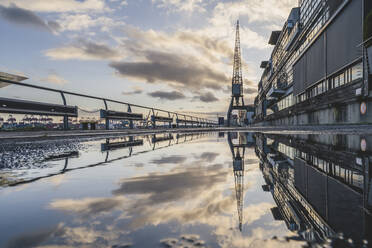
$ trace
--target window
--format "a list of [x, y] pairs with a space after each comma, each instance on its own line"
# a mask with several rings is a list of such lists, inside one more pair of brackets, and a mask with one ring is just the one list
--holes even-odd
[[347, 69], [346, 72], [346, 83], [348, 83], [352, 81], [351, 78], [351, 69]]
[[294, 104], [294, 100], [293, 95], [294, 94], [289, 95], [284, 98], [278, 102], [278, 107], [279, 111], [280, 111], [289, 107], [293, 105]]
[[362, 63], [360, 63], [356, 65], [351, 68], [352, 72], [351, 75], [352, 73], [351, 77], [352, 77], [351, 79], [352, 81], [360, 79], [363, 77], [363, 68]]
[[340, 86], [339, 81], [339, 76], [336, 76], [334, 79], [334, 87], [336, 88]]
[[330, 89], [333, 89], [334, 87], [334, 80], [335, 79], [332, 78], [328, 79], [330, 87]]
[[318, 94], [322, 94], [323, 92], [323, 86], [321, 82], [320, 84], [318, 84], [317, 88], [318, 86]]
[[341, 86], [345, 84], [345, 76], [343, 72], [340, 76], [339, 74], [339, 85]]

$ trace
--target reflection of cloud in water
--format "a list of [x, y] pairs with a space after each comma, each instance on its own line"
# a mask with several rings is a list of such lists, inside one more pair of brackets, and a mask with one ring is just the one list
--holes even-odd
[[64, 174], [60, 174], [62, 175], [57, 175], [48, 179], [47, 179], [50, 183], [56, 187], [58, 187], [62, 184], [66, 182], [66, 175]]
[[[271, 213], [270, 209], [275, 205], [265, 202], [255, 204], [245, 205], [244, 212], [243, 226], [246, 231], [251, 230], [248, 237], [243, 237], [237, 228], [236, 204], [235, 191], [228, 186], [233, 186], [233, 179], [231, 170], [219, 164], [205, 166], [187, 165], [178, 166], [167, 173], [150, 173], [145, 176], [135, 177], [121, 181], [118, 189], [112, 191], [113, 197], [107, 198], [63, 199], [54, 201], [49, 204], [51, 208], [67, 211], [77, 214], [81, 219], [90, 218], [89, 221], [83, 221], [78, 223], [91, 223], [97, 221], [110, 226], [99, 235], [113, 243], [118, 243], [119, 239], [147, 226], [155, 227], [159, 225], [174, 222], [181, 226], [190, 226], [203, 225], [208, 226], [218, 243], [222, 247], [248, 247], [253, 244], [259, 244], [263, 247], [290, 247], [286, 241], [284, 246], [270, 238], [277, 233], [274, 227], [266, 233], [255, 226], [255, 222], [260, 220], [264, 216]], [[87, 231], [97, 232], [94, 225], [88, 224]], [[253, 182], [248, 181], [245, 185], [248, 189]], [[228, 195], [226, 193], [227, 185], [231, 190]], [[74, 239], [78, 239], [80, 235], [74, 234]], [[177, 238], [176, 245], [181, 240]], [[72, 233], [69, 237], [73, 237]]]
[[134, 166], [138, 168], [140, 168], [144, 167], [145, 164], [143, 163], [135, 163]]
[[256, 164], [260, 163], [259, 162], [259, 160], [254, 158], [252, 159], [245, 159], [245, 165]]
[[86, 218], [94, 216], [102, 213], [106, 213], [111, 211], [120, 206], [124, 202], [122, 197], [117, 197], [115, 198], [88, 198], [76, 200], [77, 199], [70, 199], [58, 200], [52, 201], [49, 205], [50, 208], [77, 213], [82, 216], [80, 217]]
[[15, 237], [9, 241], [6, 247], [9, 248], [17, 248], [30, 247], [34, 247], [39, 245], [43, 242], [53, 237], [55, 237], [62, 236], [65, 232], [66, 231], [62, 224], [61, 224], [52, 228], [35, 231], [32, 233], [25, 234]]
[[213, 162], [217, 157], [219, 154], [220, 153], [210, 152], [205, 152], [201, 153], [199, 156], [195, 156], [198, 158], [202, 160], [203, 161], [209, 162]]
[[202, 240], [201, 240], [199, 235], [181, 235], [180, 238], [169, 238], [163, 239], [159, 242], [163, 245], [163, 247], [175, 248], [184, 247], [194, 248], [198, 247], [201, 248], [206, 247], [205, 244], [206, 243]]
[[172, 155], [170, 156], [162, 156], [162, 157], [158, 159], [154, 159], [151, 161], [152, 163], [161, 165], [164, 164], [179, 164], [185, 162], [187, 158], [185, 157], [187, 156], [176, 155]]
[[142, 204], [156, 204], [164, 202], [174, 201], [175, 200], [192, 198], [207, 188], [209, 188], [216, 184], [226, 182], [227, 172], [222, 170], [211, 170], [206, 167], [193, 167], [186, 170], [178, 171], [174, 171], [168, 174], [156, 174], [154, 173], [147, 176], [130, 178], [122, 182], [120, 188], [113, 191], [113, 195], [140, 194], [148, 194], [147, 202], [142, 202]]

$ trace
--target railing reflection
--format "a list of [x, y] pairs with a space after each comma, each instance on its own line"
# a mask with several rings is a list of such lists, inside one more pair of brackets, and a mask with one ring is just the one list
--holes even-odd
[[[142, 136], [128, 136], [120, 138], [106, 139], [106, 141], [101, 144], [101, 152], [106, 153], [104, 160], [94, 163], [76, 167], [77, 166], [69, 168], [69, 159], [74, 158], [79, 159], [80, 154], [79, 150], [66, 153], [64, 152], [58, 154], [58, 153], [44, 160], [45, 163], [51, 160], [56, 161], [64, 161], [62, 169], [57, 172], [41, 176], [30, 178], [32, 179], [20, 179], [8, 181], [0, 178], [0, 187], [9, 186], [17, 186], [17, 185], [30, 183], [41, 179], [48, 178], [66, 173], [72, 171], [80, 170], [98, 166], [108, 165], [113, 162], [156, 150], [163, 149], [175, 145], [189, 142], [211, 135], [205, 132], [203, 133], [182, 134], [175, 136], [168, 134], [154, 134]], [[118, 157], [110, 158], [110, 152], [120, 152]], [[128, 153], [122, 156], [122, 152], [128, 148]], [[142, 147], [142, 150], [134, 151], [135, 147]]]

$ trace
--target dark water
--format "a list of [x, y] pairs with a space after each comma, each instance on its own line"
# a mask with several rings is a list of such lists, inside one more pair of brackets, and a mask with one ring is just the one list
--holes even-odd
[[370, 213], [372, 207], [371, 176], [369, 172], [372, 164], [372, 138], [355, 135], [272, 135], [241, 133], [206, 133], [189, 135], [165, 135], [128, 137], [106, 140], [65, 141], [10, 145], [0, 145], [0, 247], [211, 247], [367, 247], [371, 239], [372, 220]]

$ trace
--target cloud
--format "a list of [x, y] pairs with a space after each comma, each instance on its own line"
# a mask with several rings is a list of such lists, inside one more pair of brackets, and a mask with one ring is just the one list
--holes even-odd
[[148, 93], [148, 95], [154, 98], [158, 98], [162, 100], [178, 100], [186, 98], [186, 97], [183, 93], [176, 91], [169, 91], [171, 92], [163, 91], [156, 91]]
[[200, 236], [195, 234], [182, 234], [179, 239], [175, 238], [167, 238], [160, 240], [162, 247], [167, 247], [171, 248], [180, 247], [199, 248], [205, 248], [205, 241], [201, 239], [200, 240]]
[[263, 1], [259, 0], [237, 0], [239, 1], [227, 2], [219, 2], [215, 8], [213, 17], [210, 21], [213, 23], [220, 23], [223, 19], [231, 21], [235, 21], [240, 18], [247, 18], [249, 23], [282, 23], [288, 17], [290, 10], [294, 7], [298, 5], [298, 0], [267, 0]]
[[204, 86], [210, 88], [211, 82], [218, 84], [227, 80], [225, 74], [215, 70], [211, 67], [209, 67], [199, 62], [198, 58], [191, 56], [186, 56], [188, 55], [181, 56], [177, 54], [157, 51], [142, 51], [147, 61], [135, 62], [114, 62], [110, 63], [110, 66], [115, 69], [120, 76], [124, 77], [128, 77], [145, 80], [150, 83], [168, 82], [170, 85], [188, 87], [199, 89]]
[[9, 22], [14, 23], [20, 25], [30, 26], [34, 27], [51, 32], [59, 30], [58, 29], [58, 23], [51, 21], [46, 23], [43, 19], [38, 16], [31, 11], [24, 9], [20, 8], [13, 4], [12, 4], [8, 6], [10, 7], [5, 7], [0, 5], [0, 15], [1, 17]]
[[54, 21], [48, 21], [47, 24], [49, 27], [50, 28], [56, 32], [59, 32], [61, 30], [61, 26], [58, 22]]
[[233, 55], [233, 48], [226, 38], [212, 35], [204, 30], [195, 30], [179, 29], [178, 31], [171, 33], [166, 33], [152, 29], [145, 31], [135, 27], [127, 25], [124, 29], [126, 36], [122, 41], [124, 46], [130, 51], [134, 52], [134, 55], [140, 51], [151, 50], [157, 50], [162, 51], [166, 48], [168, 51], [172, 51], [176, 54], [181, 54], [185, 53], [197, 56], [201, 59], [205, 58], [213, 62], [220, 62], [220, 58], [228, 58], [232, 59]]
[[49, 1], [41, 0], [0, 0], [0, 5], [7, 6], [14, 4], [22, 8], [27, 9], [32, 11], [45, 12], [73, 12], [96, 11], [103, 11], [105, 8], [105, 0], [86, 0], [82, 1], [78, 0], [47, 0]]
[[[146, 194], [147, 196], [140, 205], [145, 206], [145, 205], [152, 206], [156, 204], [173, 201], [190, 197], [192, 197], [207, 188], [209, 188], [213, 185], [226, 181], [226, 171], [218, 170], [210, 171], [206, 168], [194, 167], [186, 170], [176, 171], [166, 174], [157, 174], [153, 173], [148, 176], [138, 177], [134, 177], [126, 180], [121, 183], [119, 188], [113, 191], [113, 195], [142, 194]], [[170, 189], [169, 185], [173, 185]]]
[[268, 44], [268, 38], [269, 32], [262, 34], [259, 30], [266, 30], [268, 25], [280, 23], [282, 25], [288, 16], [291, 9], [297, 5], [298, 1], [296, 0], [245, 0], [238, 0], [234, 1], [219, 1], [217, 5], [214, 8], [211, 16], [207, 20], [208, 24], [202, 30], [215, 37], [219, 37], [230, 38], [234, 35], [233, 31], [237, 19], [242, 20], [242, 23], [248, 23], [248, 25], [241, 25], [240, 30], [240, 35], [241, 43], [243, 48], [264, 50], [271, 48]]
[[230, 68], [226, 69], [226, 61], [231, 59], [233, 50], [227, 41], [214, 37], [210, 37], [204, 33], [200, 33], [181, 29], [173, 33], [165, 33], [161, 31], [150, 30], [144, 31], [138, 28], [127, 25], [124, 30], [125, 37], [116, 37], [115, 40], [119, 43], [123, 53], [127, 55], [125, 61], [116, 61], [109, 65], [116, 70], [118, 76], [139, 80], [150, 83], [165, 84], [177, 90], [187, 91], [198, 90], [204, 88], [216, 90], [220, 89], [226, 82], [230, 81], [226, 75], [226, 71], [230, 72]]
[[80, 214], [83, 218], [87, 218], [91, 216], [95, 216], [104, 213], [109, 212], [117, 208], [123, 203], [123, 199], [119, 197], [120, 198], [87, 198], [77, 201], [78, 200], [69, 199], [52, 201], [49, 205], [50, 208], [57, 209], [61, 209], [68, 212], [74, 212]]
[[35, 247], [39, 245], [50, 238], [54, 236], [60, 236], [64, 234], [65, 232], [65, 228], [61, 224], [49, 229], [44, 229], [32, 232], [32, 233], [25, 234], [18, 236], [15, 237], [8, 242], [6, 247], [9, 248], [18, 248]]
[[203, 0], [152, 0], [152, 2], [157, 4], [157, 6], [161, 8], [165, 8], [172, 12], [177, 12], [181, 11], [188, 12], [203, 12], [206, 10], [203, 6]]
[[257, 89], [256, 88], [246, 87], [245, 87], [243, 91], [244, 93], [244, 94], [248, 95], [253, 94], [257, 94]]
[[72, 14], [62, 14], [58, 20], [58, 23], [60, 23], [60, 27], [61, 31], [77, 31], [94, 27], [100, 27], [103, 32], [109, 31], [112, 28], [117, 26], [121, 26], [125, 25], [125, 23], [121, 21], [112, 19], [112, 18], [105, 16], [101, 16], [96, 18], [86, 13], [77, 13]]
[[198, 95], [193, 98], [195, 100], [199, 100], [206, 103], [215, 102], [219, 100], [212, 92], [205, 92], [207, 93], [202, 93]]
[[204, 153], [200, 154], [201, 155], [197, 157], [205, 161], [209, 162], [213, 162], [219, 154], [220, 153], [210, 152], [202, 152]]
[[246, 86], [258, 88], [257, 83], [254, 82], [250, 80], [246, 79], [244, 81], [244, 85]]
[[[61, 241], [71, 244], [92, 242], [100, 240], [111, 246], [118, 243], [125, 237], [149, 228], [155, 228], [172, 223], [173, 229], [186, 226], [195, 226], [187, 232], [176, 231], [170, 240], [161, 234], [152, 238], [159, 238], [164, 245], [182, 243], [180, 240], [193, 240], [202, 241], [200, 237], [193, 235], [199, 226], [203, 226], [209, 230], [216, 245], [222, 247], [252, 247], [259, 244], [265, 247], [277, 247], [276, 242], [265, 242], [275, 236], [280, 237], [285, 236], [287, 231], [270, 226], [271, 222], [270, 209], [276, 205], [271, 202], [254, 203], [246, 199], [243, 211], [243, 226], [245, 235], [241, 235], [237, 228], [238, 221], [236, 195], [234, 189], [234, 178], [232, 172], [224, 166], [213, 166], [198, 165], [194, 162], [189, 164], [182, 164], [166, 172], [155, 173], [151, 172], [140, 176], [122, 179], [119, 184], [118, 188], [112, 191], [113, 196], [109, 198], [104, 197], [100, 198], [78, 199], [56, 199], [53, 203], [52, 209], [70, 212], [76, 221], [72, 224], [74, 228], [69, 228]], [[104, 211], [91, 211], [93, 202], [99, 205], [103, 204]], [[106, 207], [106, 199], [113, 199], [119, 202], [112, 207]], [[255, 184], [248, 175], [245, 190]], [[80, 220], [81, 216], [85, 217], [87, 213], [91, 213], [89, 221]], [[195, 157], [209, 157], [209, 153], [195, 155]], [[257, 175], [252, 176], [256, 178], [261, 172], [253, 166]], [[222, 153], [221, 156], [229, 156], [229, 153]], [[256, 227], [261, 224], [266, 228]], [[137, 240], [133, 239], [133, 243], [135, 246]], [[278, 247], [286, 247], [284, 243]], [[288, 242], [288, 247], [292, 247]], [[101, 228], [105, 225], [106, 229]]]
[[260, 160], [256, 158], [251, 158], [253, 159], [245, 159], [245, 165], [256, 164], [257, 164], [261, 161]]
[[50, 58], [56, 60], [70, 60], [74, 59], [79, 60], [116, 60], [122, 58], [122, 56], [119, 52], [105, 44], [97, 43], [80, 39], [77, 43], [69, 46], [62, 47], [50, 49], [44, 52], [45, 55]]
[[63, 85], [67, 83], [68, 83], [68, 81], [56, 74], [50, 74], [45, 78], [41, 79], [42, 82], [52, 83], [53, 84]]
[[141, 94], [143, 93], [143, 89], [140, 87], [133, 87], [133, 90], [131, 91], [124, 91], [123, 90], [122, 95], [134, 95]]
[[179, 164], [185, 162], [187, 158], [184, 156], [177, 155], [174, 155], [170, 156], [164, 156], [159, 159], [155, 159], [151, 161], [152, 163], [159, 164]]

